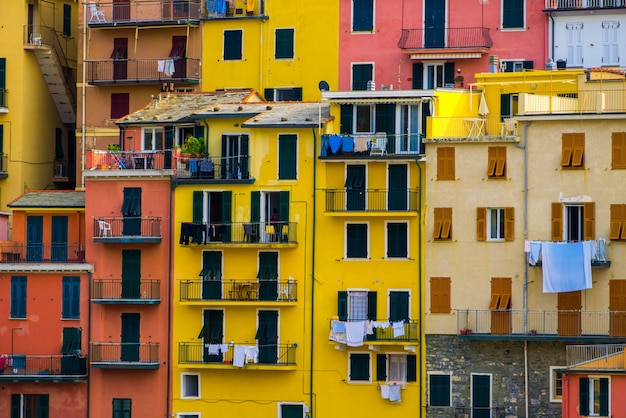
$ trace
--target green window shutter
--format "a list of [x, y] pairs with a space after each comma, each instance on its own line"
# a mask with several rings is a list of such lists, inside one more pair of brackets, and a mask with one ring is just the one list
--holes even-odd
[[294, 57], [294, 29], [277, 29], [275, 33], [276, 34], [275, 55], [275, 59], [290, 59]]
[[205, 136], [204, 133], [204, 126], [200, 125], [196, 125], [195, 127], [194, 125], [194, 137], [199, 138], [203, 138], [203, 140]]
[[264, 96], [267, 101], [274, 101], [274, 89], [272, 88], [266, 88], [264, 91]]
[[405, 258], [408, 256], [407, 239], [407, 223], [387, 223], [387, 258]]
[[343, 321], [347, 321], [348, 313], [348, 292], [346, 291], [338, 291], [338, 314], [339, 320]]
[[371, 291], [372, 292], [368, 292], [367, 298], [367, 302], [368, 312], [367, 314], [368, 320], [373, 320], [373, 321], [377, 320], [377, 292]]
[[[6, 89], [6, 58], [0, 58], [0, 97], [3, 97], [3, 95]], [[6, 105], [6, 103], [0, 99], [0, 105]]]
[[64, 4], [63, 7], [63, 35], [66, 36], [71, 36], [71, 6], [68, 4]]
[[524, 61], [523, 62], [523, 67], [525, 70], [529, 70], [534, 68], [534, 63], [535, 62], [526, 60]]
[[168, 150], [173, 148], [174, 144], [175, 130], [174, 126], [165, 126], [164, 131], [164, 138], [165, 142], [164, 145], [164, 149]]
[[296, 172], [297, 160], [297, 139], [296, 135], [280, 135], [278, 140], [279, 148], [279, 166], [278, 175], [279, 179], [296, 179], [297, 176]]
[[609, 416], [609, 378], [600, 378], [600, 392], [599, 396], [600, 406], [600, 416]]
[[512, 116], [511, 111], [511, 95], [509, 94], [502, 94], [500, 97], [500, 121], [503, 122], [504, 118], [509, 118]]
[[387, 369], [387, 356], [384, 354], [377, 354], [376, 357], [376, 380], [379, 381], [386, 381], [387, 377], [387, 373], [386, 375]]
[[[430, 399], [429, 406], [450, 406], [450, 380], [449, 375], [438, 375], [434, 374], [429, 376], [429, 389]], [[407, 369], [409, 362], [407, 356]], [[411, 356], [415, 358], [415, 355]], [[415, 362], [413, 365], [415, 366]], [[408, 382], [408, 376], [407, 379]]]
[[224, 43], [223, 60], [242, 60], [242, 40], [243, 30], [225, 30], [224, 33]]
[[70, 277], [62, 277], [62, 318], [67, 319], [78, 319], [80, 316], [80, 278], [76, 276]]
[[125, 217], [136, 217], [141, 216], [141, 195], [142, 189], [133, 187], [131, 188], [124, 188], [123, 191], [124, 196], [123, 201], [121, 212]]
[[280, 413], [281, 418], [302, 418], [304, 415], [303, 405], [299, 404], [281, 404], [281, 415]]
[[[395, 135], [395, 122], [396, 108], [395, 104], [377, 104], [375, 111], [375, 132], [384, 132], [390, 135]], [[389, 145], [394, 142], [395, 141], [390, 141]]]
[[231, 222], [232, 216], [232, 191], [224, 191], [222, 194], [222, 222], [227, 224]]
[[398, 321], [405, 320], [409, 320], [409, 293], [405, 291], [391, 291], [389, 294], [389, 310], [390, 314], [389, 321], [393, 322]]
[[423, 78], [424, 80], [423, 70], [424, 68], [423, 63], [414, 63], [412, 67], [412, 89], [423, 89]]
[[68, 355], [75, 354], [81, 350], [81, 336], [82, 330], [78, 327], [63, 327], [63, 341], [62, 345], [61, 354]]
[[289, 222], [289, 191], [279, 191], [279, 200], [278, 221], [283, 222]]
[[345, 134], [353, 134], [353, 105], [349, 104], [341, 104], [340, 107], [340, 133]]
[[141, 276], [141, 250], [122, 250], [122, 280], [140, 280]]
[[524, 23], [524, 0], [503, 0], [502, 12], [503, 16], [502, 26], [504, 29], [511, 28], [522, 28]]
[[20, 394], [12, 394], [11, 397], [11, 418], [21, 418], [21, 403], [22, 395]]
[[303, 94], [303, 90], [302, 87], [295, 87], [294, 89], [293, 87], [294, 100], [297, 101], [302, 101]]
[[259, 252], [259, 268], [257, 278], [260, 279], [274, 280], [277, 278], [278, 260], [278, 252]]
[[[209, 342], [212, 343], [221, 343], [223, 340], [223, 311], [219, 310], [209, 310], [205, 312], [205, 323], [208, 323], [210, 327]], [[206, 313], [208, 312], [208, 318]]]
[[204, 205], [204, 191], [193, 191], [192, 210], [192, 223], [203, 223]]
[[260, 192], [258, 191], [255, 191], [251, 192], [251, 222], [254, 223], [258, 223], [260, 220]]
[[348, 224], [346, 227], [346, 258], [367, 258], [367, 224]]
[[27, 280], [26, 276], [11, 276], [11, 299], [10, 318], [26, 318], [26, 300], [27, 284]]
[[49, 418], [49, 395], [45, 394], [46, 395], [38, 395], [39, 399], [39, 406], [40, 406], [38, 418]]
[[416, 355], [409, 354], [408, 356], [407, 354], [407, 362], [406, 360], [407, 368], [407, 372], [406, 374], [407, 382], [416, 382], [417, 380], [417, 370]]
[[200, 276], [213, 278], [216, 280], [221, 280], [222, 254], [220, 251], [204, 251], [202, 255], [202, 261], [203, 267]]
[[369, 354], [350, 354], [350, 380], [366, 381], [370, 379], [369, 372]]
[[352, 68], [352, 73], [353, 78], [352, 83], [352, 90], [366, 90], [368, 81], [373, 81], [373, 64], [355, 64]]
[[589, 378], [581, 377], [579, 380], [579, 400], [580, 410], [579, 412], [581, 416], [589, 416]]
[[354, 31], [369, 31], [373, 30], [373, 0], [353, 0], [353, 6], [352, 29]]
[[453, 62], [446, 62], [448, 63], [444, 63], [444, 85], [447, 84], [454, 84], [455, 72], [455, 63]]

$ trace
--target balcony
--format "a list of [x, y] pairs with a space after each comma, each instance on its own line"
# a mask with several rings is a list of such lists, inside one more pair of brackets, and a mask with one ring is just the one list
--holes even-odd
[[569, 10], [592, 9], [606, 9], [626, 7], [626, 0], [545, 0], [545, 11]]
[[82, 357], [69, 355], [51, 355], [47, 356], [37, 355], [21, 355], [13, 354], [6, 358], [0, 359], [0, 381], [33, 381], [37, 382], [58, 381], [87, 381], [87, 376], [86, 357]]
[[626, 337], [626, 312], [618, 311], [599, 311], [531, 310], [527, 311], [519, 310], [471, 310], [457, 309], [457, 331], [460, 339], [479, 340], [522, 340], [567, 341], [599, 341], [622, 340]]
[[479, 117], [471, 116], [458, 116], [450, 117], [444, 116], [438, 117], [434, 116], [428, 118], [427, 126], [428, 130], [427, 138], [429, 142], [435, 142], [443, 140], [450, 142], [519, 142], [517, 127], [514, 121], [506, 119], [504, 120], [498, 115], [494, 116]]
[[116, 2], [89, 2], [86, 18], [89, 27], [154, 26], [199, 25], [202, 12], [200, 0], [148, 0], [132, 1], [128, 0]]
[[161, 218], [157, 217], [103, 217], [99, 218], [95, 218], [93, 223], [94, 231], [93, 238], [94, 242], [110, 243], [160, 243], [162, 238], [161, 233]]
[[336, 160], [357, 159], [416, 159], [418, 155], [425, 153], [421, 134], [394, 134], [376, 133], [374, 134], [356, 134], [352, 135], [338, 134], [326, 134], [322, 135], [320, 159]]
[[297, 283], [292, 278], [285, 281], [271, 280], [210, 280], [191, 279], [180, 281], [180, 302], [218, 302], [222, 301], [237, 302], [253, 302], [255, 305], [260, 304], [270, 304], [277, 302], [281, 304], [297, 302]]
[[79, 244], [49, 244], [31, 243], [27, 244], [10, 242], [0, 243], [0, 271], [48, 271], [53, 270], [74, 271], [81, 272], [89, 269], [85, 263], [85, 250], [83, 245]]
[[439, 28], [425, 28], [403, 29], [401, 37], [398, 43], [398, 47], [414, 59], [468, 58], [473, 59], [481, 58], [493, 45], [488, 28], [478, 27], [448, 28], [443, 27]]
[[208, 246], [239, 248], [256, 248], [260, 247], [267, 248], [277, 247], [282, 248], [288, 248], [297, 246], [297, 222], [267, 222], [245, 223], [241, 222], [223, 223], [200, 223], [182, 222], [179, 244], [187, 246], [192, 244]]
[[[394, 328], [392, 323], [386, 319], [374, 320], [370, 321], [373, 334], [367, 334], [363, 336], [363, 345], [378, 345], [382, 344], [389, 345], [405, 344], [412, 345], [419, 342], [418, 320], [404, 320], [404, 326], [399, 328]], [[329, 341], [341, 344], [346, 344], [346, 327], [351, 323], [363, 323], [365, 328], [365, 321], [343, 321], [332, 319], [330, 323]]]
[[256, 2], [248, 2], [245, 0], [236, 0], [225, 2], [225, 8], [220, 7], [219, 2], [215, 1], [207, 2], [207, 15], [208, 19], [223, 19], [259, 17], [266, 17], [265, 12], [265, 0], [261, 0]]
[[160, 293], [160, 280], [134, 280], [112, 279], [94, 279], [92, 283], [91, 294], [91, 302], [97, 304], [132, 304], [137, 305], [146, 304], [150, 305], [155, 304], [159, 304], [161, 300]]
[[387, 215], [391, 214], [395, 212], [405, 216], [407, 212], [419, 212], [418, 201], [419, 190], [403, 190], [373, 189], [357, 190], [333, 189], [331, 190], [325, 190], [326, 198], [326, 202], [325, 211], [331, 213], [362, 212], [383, 212]]
[[159, 356], [159, 343], [142, 342], [134, 343], [112, 342], [91, 342], [91, 356], [90, 363], [93, 368], [137, 369], [158, 369], [160, 365]]
[[597, 345], [570, 345], [566, 346], [566, 363], [568, 367], [573, 369], [596, 370], [624, 371], [626, 368], [625, 344], [601, 344]]
[[196, 58], [147, 58], [145, 59], [137, 59], [115, 60], [109, 59], [84, 61], [87, 66], [87, 82], [92, 85], [116, 85], [173, 83], [172, 82], [198, 84], [200, 80], [200, 59]]
[[[218, 351], [218, 354], [209, 354], [210, 344], [205, 344], [202, 342], [178, 342], [178, 362], [188, 367], [200, 366], [204, 368], [257, 369], [295, 370], [296, 362], [296, 350], [298, 346], [296, 343], [258, 345], [255, 343], [233, 343], [227, 344], [227, 348], [225, 352]], [[258, 348], [258, 355], [257, 362], [250, 361], [246, 361], [242, 364], [233, 364], [235, 350], [244, 349], [246, 347]]]
[[626, 89], [623, 83], [607, 83], [608, 88], [600, 90], [587, 90], [575, 92], [568, 91], [556, 92], [549, 94], [536, 94], [520, 93], [518, 103], [518, 114], [523, 116], [544, 115], [566, 115], [571, 114], [575, 115], [586, 114], [617, 113], [626, 113]]

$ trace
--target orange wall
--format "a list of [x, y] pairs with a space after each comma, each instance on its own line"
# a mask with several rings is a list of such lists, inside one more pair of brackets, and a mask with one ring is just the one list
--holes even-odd
[[[562, 418], [573, 418], [582, 417], [579, 414], [579, 381], [580, 377], [587, 377], [587, 375], [563, 375], [563, 395]], [[616, 374], [611, 375], [604, 373], [592, 375], [593, 376], [609, 377], [610, 381], [609, 385], [610, 391], [609, 398], [610, 406], [609, 411], [611, 417], [621, 417], [626, 416], [622, 413], [626, 410], [626, 398], [623, 393], [626, 393], [626, 375]]]
[[34, 216], [43, 216], [43, 245], [51, 245], [51, 232], [52, 216], [68, 216], [68, 244], [73, 245], [84, 244], [85, 240], [85, 213], [81, 208], [74, 211], [68, 211], [48, 212], [44, 213], [40, 212], [28, 212], [17, 210], [13, 212], [13, 229], [12, 240], [16, 243], [26, 243], [26, 218], [31, 215]]

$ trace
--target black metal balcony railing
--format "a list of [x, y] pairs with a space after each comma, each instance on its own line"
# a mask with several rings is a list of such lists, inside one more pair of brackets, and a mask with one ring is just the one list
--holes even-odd
[[257, 2], [249, 2], [245, 0], [237, 0], [225, 2], [220, 2], [216, 0], [207, 0], [207, 14], [209, 19], [224, 18], [237, 18], [255, 16], [265, 16], [265, 0], [261, 0]]
[[149, 83], [177, 82], [199, 83], [200, 77], [200, 59], [194, 58], [149, 58], [147, 59], [136, 59], [114, 60], [109, 59], [85, 61], [87, 68], [87, 79], [89, 84], [116, 84]]
[[435, 28], [403, 29], [401, 37], [398, 43], [399, 49], [414, 50], [418, 49], [465, 48], [491, 48], [493, 44], [488, 28], [478, 27], [450, 28], [443, 27], [439, 28]]
[[84, 246], [77, 244], [51, 244], [29, 243], [26, 244], [15, 243], [0, 246], [0, 263], [85, 263], [85, 251]]
[[409, 189], [403, 190], [373, 189], [357, 190], [333, 189], [335, 190], [326, 190], [326, 203], [325, 210], [328, 212], [348, 212], [352, 211], [361, 212], [368, 212], [419, 211], [418, 204], [418, 191]]
[[39, 355], [24, 355], [14, 354], [2, 359], [2, 366], [0, 369], [0, 380], [17, 379], [25, 380], [30, 378], [35, 379], [53, 379], [65, 376], [87, 376], [86, 357], [70, 355], [51, 355], [47, 356]]
[[8, 174], [8, 154], [0, 153], [0, 175], [4, 175]]
[[200, 342], [178, 342], [178, 351], [179, 363], [184, 364], [223, 364], [230, 365], [234, 367], [233, 362], [235, 347], [240, 346], [255, 346], [259, 348], [258, 363], [246, 363], [247, 366], [258, 364], [260, 365], [283, 366], [292, 366], [296, 364], [296, 354], [297, 344], [270, 344], [240, 343], [228, 344], [228, 350], [224, 353], [213, 355], [209, 354], [207, 344]]
[[86, 21], [89, 26], [116, 26], [125, 25], [129, 26], [138, 25], [166, 25], [199, 24], [202, 12], [201, 0], [143, 0], [130, 2], [88, 2]]
[[139, 301], [149, 302], [150, 301], [160, 301], [160, 280], [149, 280], [143, 279], [139, 280], [105, 279], [94, 279], [92, 284], [91, 295], [91, 299], [96, 303], [107, 303]]
[[211, 224], [200, 223], [182, 222], [179, 244], [184, 245], [194, 244], [203, 245], [216, 243], [227, 244], [257, 244], [261, 245], [274, 244], [289, 244], [297, 242], [296, 231], [297, 222], [266, 222], [246, 223], [242, 222], [222, 223], [209, 223]]
[[159, 367], [159, 343], [145, 342], [130, 343], [114, 342], [91, 342], [91, 353], [90, 362], [92, 366], [97, 365], [103, 366], [110, 365], [137, 364], [147, 366]]
[[0, 88], [0, 108], [4, 108], [8, 107], [7, 102], [7, 90], [3, 88]]
[[[364, 336], [364, 343], [379, 342], [419, 342], [419, 337], [418, 320], [405, 320], [402, 332], [397, 329], [394, 329], [392, 323], [386, 319], [381, 320], [372, 320], [376, 323], [372, 325], [373, 334], [368, 334]], [[330, 328], [329, 341], [346, 344], [346, 332], [345, 328], [347, 322], [362, 322], [360, 321], [348, 321], [330, 320]]]
[[457, 309], [457, 330], [458, 334], [467, 338], [479, 338], [483, 336], [511, 337], [524, 338], [537, 338], [554, 337], [563, 339], [574, 338], [595, 338], [607, 339], [618, 338], [622, 339], [626, 337], [626, 311], [597, 311], [575, 310], [547, 310], [543, 311], [535, 310], [483, 310]]
[[102, 241], [122, 239], [126, 237], [136, 237], [148, 239], [153, 238], [161, 238], [161, 217], [132, 217], [108, 217], [94, 218], [94, 240]]
[[233, 180], [246, 180], [250, 178], [249, 165], [250, 155], [242, 155], [227, 157], [193, 157], [182, 155], [175, 157], [176, 163], [176, 174], [178, 178], [191, 179], [210, 179]]
[[180, 284], [180, 298], [181, 302], [190, 302], [220, 300], [225, 301], [260, 301], [293, 302], [297, 300], [297, 283], [290, 279], [285, 281], [271, 280], [246, 281], [244, 280], [203, 280], [196, 279], [192, 280], [183, 280]]
[[332, 159], [356, 159], [369, 158], [374, 159], [392, 156], [403, 156], [409, 158], [416, 158], [417, 155], [424, 154], [425, 150], [423, 140], [423, 135], [418, 133], [410, 134], [387, 134], [383, 133], [367, 134], [323, 134], [321, 138], [321, 144], [320, 157]]
[[545, 0], [545, 10], [565, 10], [588, 9], [598, 9], [613, 8], [626, 7], [626, 0]]

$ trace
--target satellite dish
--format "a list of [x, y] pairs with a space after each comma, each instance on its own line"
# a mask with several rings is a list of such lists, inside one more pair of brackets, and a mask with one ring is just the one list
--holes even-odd
[[323, 80], [319, 82], [318, 87], [320, 91], [330, 91], [330, 87], [328, 83], [325, 81]]

